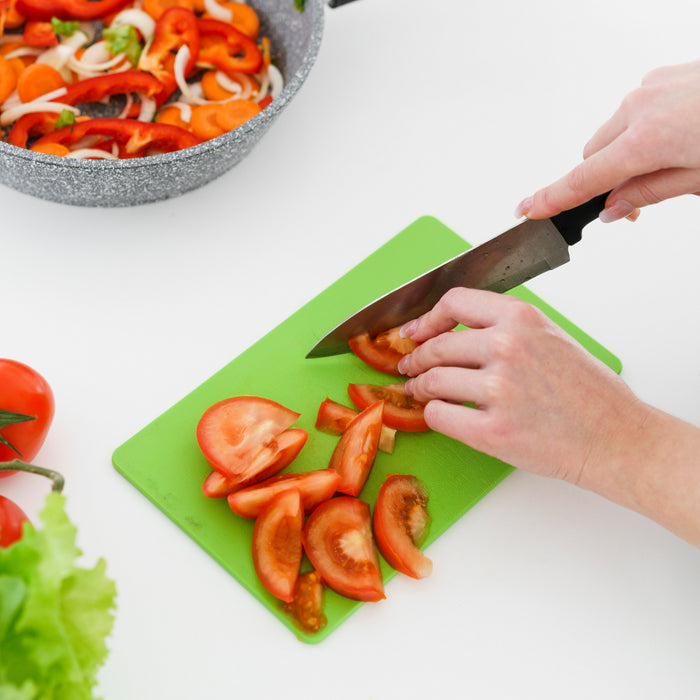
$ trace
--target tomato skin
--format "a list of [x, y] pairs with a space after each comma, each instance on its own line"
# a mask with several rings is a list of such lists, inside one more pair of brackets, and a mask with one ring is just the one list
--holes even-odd
[[295, 488], [299, 490], [302, 498], [302, 506], [305, 513], [309, 513], [320, 503], [330, 498], [335, 492], [341, 477], [334, 469], [325, 469], [301, 473], [288, 473], [272, 477], [237, 491], [229, 495], [228, 502], [232, 510], [239, 516], [255, 520], [262, 508], [279, 493], [290, 488]]
[[389, 476], [381, 486], [375, 507], [373, 518], [374, 533], [379, 550], [388, 563], [399, 572], [418, 579], [426, 577], [432, 572], [432, 561], [418, 548], [427, 534], [431, 519], [427, 511], [428, 494], [423, 484], [414, 476], [393, 474]]
[[249, 483], [256, 478], [262, 478], [271, 475], [267, 472], [279, 452], [276, 440], [280, 434], [292, 425], [300, 415], [276, 402], [256, 396], [236, 396], [217, 402], [206, 410], [197, 425], [196, 437], [203, 454], [214, 470], [235, 481], [236, 486]]
[[[34, 420], [13, 424], [3, 428], [0, 434], [18, 450], [19, 454], [6, 444], [0, 443], [0, 461], [9, 461], [18, 458], [28, 462], [34, 458], [44, 443], [53, 419], [55, 408], [54, 395], [47, 381], [37, 371], [22, 363], [8, 359], [0, 359], [0, 410], [8, 411], [36, 417]], [[0, 478], [16, 472], [0, 472]]]
[[202, 489], [206, 496], [212, 498], [223, 498], [242, 488], [247, 484], [254, 483], [267, 479], [277, 474], [292, 463], [306, 443], [309, 434], [306, 430], [298, 428], [291, 428], [282, 432], [275, 440], [277, 450], [270, 458], [269, 465], [244, 482], [237, 477], [228, 477], [216, 471], [212, 471], [204, 481]]
[[12, 501], [0, 495], [0, 547], [7, 547], [21, 538], [23, 523], [30, 521], [25, 513]]
[[303, 509], [299, 489], [288, 489], [276, 495], [261, 511], [255, 522], [252, 541], [252, 548], [254, 567], [261, 582], [271, 594], [287, 603], [293, 602], [295, 585], [299, 574], [302, 557], [302, 545]]
[[385, 385], [365, 384], [356, 384], [350, 383], [348, 387], [348, 394], [352, 402], [358, 409], [363, 410], [376, 401], [381, 399], [385, 400], [384, 423], [392, 428], [408, 432], [417, 432], [426, 431], [430, 428], [425, 421], [424, 414], [425, 404], [406, 394], [403, 383]]
[[[360, 411], [341, 404], [327, 397], [320, 405], [315, 426], [319, 430], [331, 434], [341, 435]], [[388, 453], [392, 453], [395, 443], [396, 429], [383, 424], [382, 427], [378, 449]]]
[[396, 327], [383, 332], [372, 338], [369, 333], [363, 333], [349, 339], [348, 343], [352, 352], [369, 366], [381, 372], [396, 376], [401, 376], [398, 367], [398, 362], [407, 354], [413, 351], [419, 344], [409, 339], [400, 337], [399, 333], [400, 327]]
[[350, 424], [340, 438], [332, 455], [329, 466], [340, 474], [340, 481], [337, 487], [339, 492], [352, 496], [358, 496], [366, 482], [373, 464], [377, 451], [381, 432], [384, 407], [384, 402], [380, 400], [374, 403], [357, 416]]
[[342, 496], [322, 502], [310, 515], [302, 533], [302, 542], [307, 556], [326, 584], [337, 593], [355, 600], [375, 602], [385, 598], [377, 550], [372, 533], [370, 509], [368, 504], [354, 497]]

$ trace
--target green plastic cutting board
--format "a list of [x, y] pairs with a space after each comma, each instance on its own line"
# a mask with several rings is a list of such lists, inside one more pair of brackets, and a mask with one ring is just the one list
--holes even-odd
[[[113, 454], [115, 468], [198, 543], [304, 642], [319, 642], [361, 605], [390, 604], [391, 586], [386, 589], [388, 600], [377, 603], [357, 603], [328, 590], [324, 593], [328, 625], [315, 636], [298, 631], [278, 600], [268, 594], [256, 577], [251, 556], [252, 521], [240, 518], [230, 510], [225, 499], [214, 500], [204, 497], [200, 486], [210, 470], [195, 440], [195, 427], [204, 410], [216, 401], [235, 395], [259, 395], [276, 401], [302, 414], [295, 425], [310, 432], [306, 445], [289, 470], [304, 471], [326, 467], [338, 438], [317, 431], [314, 427], [318, 407], [327, 396], [351, 406], [346, 391], [348, 382], [390, 383], [386, 377], [368, 367], [352, 354], [306, 361], [305, 356], [314, 343], [339, 322], [380, 295], [467, 249], [470, 245], [435, 218], [423, 217], [404, 230], [122, 445]], [[430, 495], [429, 510], [433, 519], [426, 547], [456, 521], [512, 470], [510, 466], [433, 432], [416, 434], [398, 433], [394, 454], [379, 453], [361, 498], [373, 506], [381, 483], [390, 472], [413, 474], [424, 482]], [[522, 286], [512, 292], [539, 307], [586, 348], [619, 373], [621, 366], [619, 359]], [[382, 560], [385, 583], [396, 573]]]

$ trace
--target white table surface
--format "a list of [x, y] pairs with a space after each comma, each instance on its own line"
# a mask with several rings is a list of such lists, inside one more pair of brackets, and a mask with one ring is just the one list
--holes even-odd
[[[650, 68], [698, 58], [697, 14], [686, 1], [590, 0], [586, 3], [440, 0], [361, 0], [327, 13], [323, 42], [315, 67], [296, 99], [244, 162], [206, 187], [169, 201], [128, 209], [76, 208], [50, 203], [0, 187], [2, 283], [0, 355], [24, 361], [43, 373], [55, 390], [57, 410], [51, 433], [36, 461], [64, 472], [69, 514], [78, 527], [86, 566], [103, 556], [118, 587], [118, 611], [98, 689], [106, 699], [371, 698], [696, 699], [700, 693], [700, 552], [643, 518], [566, 484], [515, 472], [429, 548], [435, 573], [423, 582], [394, 577], [381, 604], [364, 606], [319, 645], [304, 645], [187, 536], [113, 469], [110, 456], [115, 448], [415, 219], [429, 213], [475, 244], [511, 226], [516, 203], [576, 164], [585, 142]], [[531, 282], [530, 288], [623, 359], [623, 377], [643, 399], [700, 426], [697, 266], [700, 255], [700, 200], [688, 196], [645, 210], [637, 223], [591, 224], [568, 265]], [[0, 489], [36, 518], [46, 489], [23, 474], [0, 482]]]

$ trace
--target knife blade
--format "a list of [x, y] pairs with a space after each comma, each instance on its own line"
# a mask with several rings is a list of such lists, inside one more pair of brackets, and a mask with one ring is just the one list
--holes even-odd
[[482, 244], [456, 256], [371, 302], [338, 325], [313, 346], [305, 358], [317, 358], [349, 352], [348, 338], [367, 331], [372, 337], [383, 331], [400, 325], [430, 310], [445, 292], [454, 287], [467, 287], [504, 293], [544, 272], [570, 261], [569, 247], [581, 240], [583, 228], [597, 217], [604, 208], [609, 191], [571, 210], [565, 211], [549, 219], [527, 220]]

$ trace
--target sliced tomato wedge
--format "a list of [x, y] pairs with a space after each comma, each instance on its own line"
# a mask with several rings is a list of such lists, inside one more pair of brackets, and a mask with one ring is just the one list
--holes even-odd
[[374, 511], [373, 521], [374, 533], [379, 550], [388, 563], [398, 571], [414, 578], [424, 578], [432, 572], [432, 562], [419, 548], [427, 535], [431, 519], [427, 511], [428, 493], [423, 483], [414, 476], [393, 474], [389, 476], [381, 486]]
[[[339, 403], [327, 397], [320, 405], [315, 426], [317, 429], [330, 434], [341, 435], [352, 421], [359, 414], [358, 410]], [[381, 431], [378, 449], [388, 453], [392, 453], [394, 448], [395, 442], [396, 429], [383, 424]]]
[[326, 584], [337, 593], [355, 600], [375, 602], [385, 598], [377, 550], [372, 533], [370, 509], [367, 503], [354, 497], [343, 496], [324, 501], [311, 513], [302, 533], [303, 546], [307, 556]]
[[340, 480], [337, 486], [337, 490], [342, 493], [353, 496], [358, 496], [367, 480], [377, 452], [382, 423], [384, 408], [384, 402], [380, 400], [374, 403], [355, 417], [340, 438], [332, 455], [329, 466], [340, 474]]
[[408, 432], [417, 432], [430, 430], [424, 418], [425, 403], [416, 400], [407, 394], [402, 383], [386, 385], [364, 384], [352, 384], [348, 384], [348, 394], [353, 404], [360, 410], [364, 410], [373, 403], [379, 400], [385, 400], [384, 423], [390, 427]]
[[289, 489], [280, 493], [262, 509], [255, 523], [252, 540], [252, 548], [254, 567], [261, 582], [272, 595], [290, 604], [294, 597], [294, 590], [299, 574], [302, 556], [302, 543], [301, 536], [303, 525], [303, 511], [300, 492], [296, 489]]
[[296, 625], [306, 633], [315, 633], [326, 627], [327, 619], [323, 611], [323, 583], [319, 572], [314, 570], [302, 574], [298, 577], [293, 596], [293, 600], [284, 607], [290, 613]]
[[401, 338], [399, 334], [400, 327], [395, 327], [379, 334], [375, 337], [371, 337], [369, 333], [363, 333], [349, 339], [349, 345], [352, 352], [369, 366], [381, 372], [397, 376], [401, 375], [397, 366], [402, 357], [414, 350], [418, 344], [409, 338]]
[[228, 497], [228, 503], [232, 510], [241, 517], [255, 519], [263, 508], [279, 493], [290, 488], [294, 488], [300, 491], [302, 499], [302, 506], [305, 512], [309, 513], [320, 503], [330, 498], [335, 492], [341, 476], [333, 469], [323, 469], [302, 473], [287, 473], [270, 478], [232, 493]]
[[241, 485], [271, 475], [265, 472], [274, 462], [279, 451], [278, 437], [298, 419], [299, 414], [271, 400], [255, 396], [237, 396], [217, 402], [205, 411], [197, 426], [196, 437], [201, 450], [212, 468]]
[[[306, 443], [308, 436], [308, 432], [300, 428], [291, 428], [282, 432], [276, 439], [277, 451], [268, 466], [256, 474], [252, 481], [256, 483], [274, 476], [292, 463]], [[229, 477], [216, 471], [212, 471], [205, 480], [202, 487], [204, 494], [211, 498], [223, 498], [242, 488], [241, 480], [237, 477]], [[251, 483], [250, 479], [245, 483]]]

